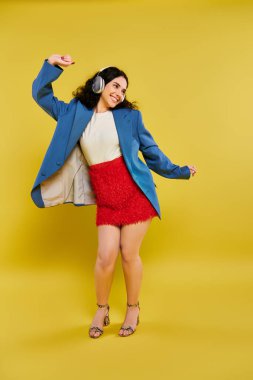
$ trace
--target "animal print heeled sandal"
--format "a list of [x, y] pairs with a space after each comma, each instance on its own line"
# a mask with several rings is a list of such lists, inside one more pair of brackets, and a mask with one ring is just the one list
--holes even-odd
[[[123, 330], [123, 332], [118, 334], [118, 335], [122, 337], [126, 337], [133, 334], [136, 330], [136, 328], [135, 329], [131, 326], [130, 325], [126, 326], [121, 326], [120, 330]], [[127, 306], [130, 307], [138, 307], [140, 311], [139, 301], [135, 304], [131, 304], [127, 303]], [[138, 313], [136, 326], [139, 324], [139, 315]], [[124, 331], [129, 331], [129, 333], [125, 335], [124, 336]]]
[[[97, 326], [91, 326], [89, 329], [89, 336], [92, 338], [98, 338], [102, 335], [104, 331], [100, 328]], [[102, 305], [97, 303], [97, 306], [101, 308], [106, 307], [108, 309], [106, 314], [104, 318], [103, 324], [104, 326], [108, 326], [110, 324], [109, 313], [110, 306], [107, 304]], [[97, 332], [99, 332], [99, 335], [96, 336], [91, 334], [91, 332], [94, 332], [94, 335]]]

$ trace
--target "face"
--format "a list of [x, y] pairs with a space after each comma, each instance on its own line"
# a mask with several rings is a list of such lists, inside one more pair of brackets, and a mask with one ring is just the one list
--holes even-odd
[[125, 78], [121, 76], [116, 78], [115, 78], [106, 85], [102, 93], [101, 94], [100, 100], [103, 101], [104, 105], [109, 108], [113, 108], [117, 105], [121, 103], [126, 92], [127, 86], [127, 82]]

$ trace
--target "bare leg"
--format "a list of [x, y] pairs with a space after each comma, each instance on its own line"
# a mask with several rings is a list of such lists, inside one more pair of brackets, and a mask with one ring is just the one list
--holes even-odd
[[[122, 258], [122, 264], [126, 286], [127, 296], [127, 302], [130, 304], [136, 304], [139, 299], [143, 270], [142, 263], [141, 259], [139, 255], [139, 250], [143, 239], [147, 231], [152, 219], [134, 224], [126, 225], [121, 227], [120, 243]], [[123, 326], [130, 325], [135, 329], [136, 325], [137, 318], [139, 311], [139, 307], [127, 307], [126, 315], [124, 321]], [[129, 331], [120, 330], [119, 335], [128, 335]]]
[[[95, 283], [97, 303], [100, 304], [106, 304], [108, 300], [113, 278], [113, 275], [117, 258], [119, 252], [120, 242], [120, 228], [116, 226], [110, 225], [102, 225], [97, 227], [98, 229], [98, 247], [97, 256], [94, 273], [95, 273]], [[97, 326], [103, 329], [103, 321], [107, 311], [107, 308], [98, 308], [98, 309], [93, 319], [91, 326]], [[95, 336], [99, 336], [99, 333], [93, 330], [91, 335]]]

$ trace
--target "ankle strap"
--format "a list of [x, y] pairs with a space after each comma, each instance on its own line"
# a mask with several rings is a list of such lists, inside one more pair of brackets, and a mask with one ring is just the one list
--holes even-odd
[[97, 302], [97, 306], [101, 308], [104, 307], [108, 307], [110, 305], [107, 304], [103, 304], [105, 305], [99, 304]]
[[131, 307], [136, 306], [140, 307], [139, 306], [139, 301], [135, 304], [131, 304], [127, 303], [127, 306]]

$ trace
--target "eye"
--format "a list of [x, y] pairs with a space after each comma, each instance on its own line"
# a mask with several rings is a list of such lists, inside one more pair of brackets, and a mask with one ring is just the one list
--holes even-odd
[[[113, 86], [117, 88], [120, 86], [116, 83], [114, 83]], [[122, 94], [125, 95], [126, 93], [126, 91], [124, 90], [122, 90]]]

